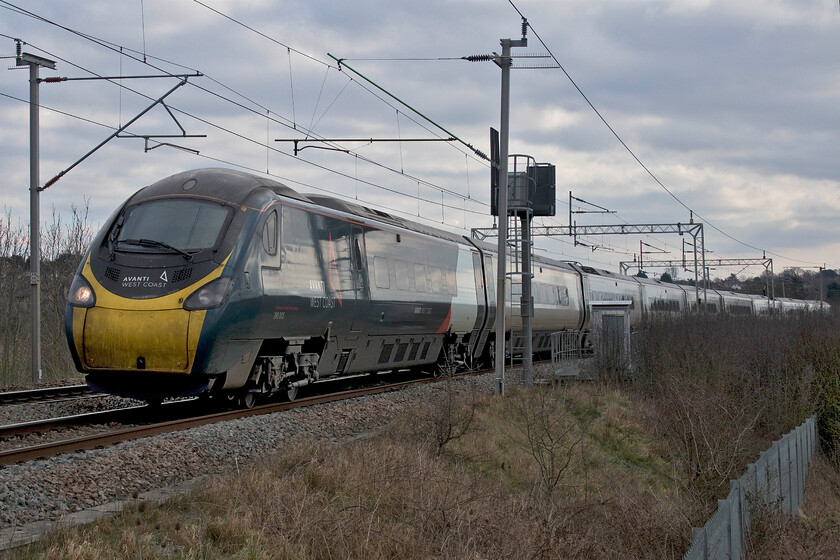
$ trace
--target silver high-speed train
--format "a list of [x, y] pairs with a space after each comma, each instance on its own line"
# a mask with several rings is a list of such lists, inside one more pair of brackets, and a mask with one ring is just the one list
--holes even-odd
[[[66, 309], [66, 335], [75, 363], [93, 389], [155, 402], [167, 397], [209, 393], [240, 397], [249, 405], [260, 395], [278, 393], [293, 399], [298, 387], [329, 377], [406, 368], [427, 368], [454, 355], [466, 360], [489, 362], [493, 352], [496, 305], [496, 246], [330, 197], [301, 194], [270, 179], [226, 169], [200, 169], [172, 175], [138, 191], [114, 212], [93, 241], [73, 280]], [[533, 282], [533, 347], [536, 353], [549, 350], [551, 332], [566, 330], [588, 331], [591, 320], [590, 301], [628, 300], [633, 324], [649, 313], [685, 313], [697, 308], [694, 288], [620, 275], [580, 265], [535, 257]], [[709, 312], [765, 314], [810, 309], [813, 303], [708, 290], [706, 294]], [[505, 323], [515, 327], [519, 317], [512, 316]]]

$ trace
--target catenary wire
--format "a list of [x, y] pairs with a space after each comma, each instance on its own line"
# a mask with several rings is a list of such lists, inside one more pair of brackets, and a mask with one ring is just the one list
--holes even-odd
[[[241, 95], [241, 94], [219, 82], [211, 78], [209, 79], [214, 82], [234, 93], [237, 95]], [[709, 225], [721, 233], [728, 236], [729, 237], [735, 241], [741, 242], [730, 236], [724, 232], [720, 231], [717, 227], [710, 223]], [[405, 175], [404, 173], [400, 173], [400, 171], [394, 169], [387, 166], [383, 166], [383, 168], [388, 169], [388, 170], [398, 174], [402, 174]], [[85, 38], [89, 40], [95, 40], [92, 36], [80, 33], [78, 33], [79, 35], [80, 36]], [[304, 53], [300, 52], [301, 51], [294, 50], [296, 53], [304, 56], [308, 56], [306, 57], [311, 59], [317, 61], [314, 57], [310, 57]], [[258, 33], [263, 36], [269, 39], [274, 40], [268, 36], [257, 31], [247, 26], [251, 31]], [[196, 1], [197, 3], [206, 7], [216, 12], [220, 13], [220, 15], [225, 15], [218, 11], [211, 8], [210, 8], [201, 2]], [[370, 160], [369, 159], [362, 156], [363, 161], [365, 161], [372, 164], [377, 164], [377, 162]], [[610, 129], [615, 135], [615, 133], [609, 125], [598, 112], [599, 118], [600, 116], [605, 123]], [[661, 186], [679, 201], [679, 199], [669, 191], [668, 190], [664, 185], [661, 185]], [[431, 183], [425, 183], [428, 185], [432, 188], [442, 188], [438, 186], [430, 184]], [[32, 13], [24, 10], [20, 10], [21, 13], [24, 13], [28, 15], [32, 15]], [[453, 196], [458, 196], [464, 198], [463, 194], [457, 193], [453, 193], [452, 192]], [[646, 171], [651, 172], [644, 165], [641, 161], [638, 162], [644, 167]], [[210, 91], [205, 88], [204, 91], [206, 91], [215, 95], [219, 95], [214, 92]], [[254, 103], [255, 105], [259, 105], [246, 97], [244, 95], [243, 98], [248, 99], [248, 101]], [[541, 43], [543, 41], [542, 40], [534, 30], [535, 36], [536, 34]], [[417, 178], [406, 175], [407, 177], [412, 179], [413, 180], [417, 180]], [[626, 149], [627, 148], [632, 155], [632, 151], [622, 142], [623, 146], [624, 144]], [[747, 244], [743, 244], [750, 247], [759, 250], [761, 250], [757, 248]], [[196, 86], [197, 85], [191, 82], [190, 81], [190, 85]], [[44, 21], [50, 21], [43, 18], [38, 18], [43, 20]], [[76, 32], [71, 30], [70, 29], [65, 27], [65, 29], [69, 29], [67, 31]], [[221, 97], [227, 101], [231, 101], [227, 98]], [[5, 4], [11, 5], [11, 4], [7, 2], [2, 2]], [[620, 137], [616, 134], [616, 137], [620, 139], [618, 140], [621, 141]], [[594, 106], [592, 107], [597, 113], [597, 109], [594, 108]], [[288, 124], [284, 123], [280, 123], [286, 125], [284, 126], [288, 126]], [[651, 173], [655, 180], [657, 178]], [[799, 262], [808, 262], [806, 261], [796, 261]], [[249, 108], [245, 107], [249, 110], [254, 110]], [[144, 51], [144, 59], [146, 53]], [[581, 95], [583, 95], [583, 93], [581, 90]], [[453, 206], [451, 206], [451, 208], [456, 208]], [[324, 63], [320, 61], [317, 62], [321, 62], [323, 65]], [[404, 193], [397, 193], [400, 194], [406, 194]], [[511, 5], [513, 5], [513, 2], [511, 2]], [[16, 8], [18, 8], [16, 6], [12, 5]], [[284, 47], [285, 46], [288, 48], [287, 46], [283, 44]], [[576, 83], [574, 87], [577, 87]], [[352, 153], [352, 152], [348, 150], [348, 152]], [[470, 197], [466, 197], [467, 200]], [[771, 252], [770, 254], [776, 254]], [[277, 44], [282, 44], [282, 43], [277, 42], [279, 43]], [[11, 38], [12, 37], [6, 36], [7, 37]], [[687, 209], [688, 207], [684, 205]], [[571, 80], [571, 77], [568, 78]], [[789, 259], [792, 260], [796, 260], [794, 259]], [[32, 17], [36, 17], [38, 16], [34, 16]], [[163, 59], [159, 59], [157, 60], [161, 60]], [[358, 85], [362, 85], [364, 84], [360, 84]], [[278, 117], [281, 115], [277, 115]], [[102, 123], [98, 123], [96, 124], [100, 124]], [[633, 154], [634, 156], [635, 158], [635, 154]], [[699, 215], [698, 213], [698, 217], [700, 217]], [[776, 256], [780, 256], [782, 255], [778, 255]], [[788, 257], [784, 257], [782, 258], [786, 258]], [[657, 182], [659, 182], [658, 179]], [[515, 9], [515, 4], [514, 7]], [[64, 26], [59, 26], [62, 27]], [[545, 47], [544, 43], [543, 44]], [[548, 51], [547, 47], [546, 48]], [[556, 57], [555, 60], [556, 62]], [[588, 103], [588, 98], [587, 101]], [[187, 114], [189, 113], [184, 113]], [[405, 195], [408, 196], [410, 195]], [[413, 198], [415, 197], [410, 197]]]
[[[541, 44], [577, 91], [621, 145], [652, 179], [669, 195], [684, 208], [692, 213], [713, 229], [731, 240], [743, 246], [788, 260], [801, 263], [814, 264], [814, 262], [791, 258], [777, 253], [765, 250], [738, 239], [723, 230], [692, 209], [667, 187], [641, 160], [609, 123], [606, 119], [590, 100], [563, 66], [530, 23], [527, 24]], [[524, 15], [512, 0], [507, 1], [523, 19]]]
[[[5, 0], [0, 0], [0, 6], [10, 10], [58, 27], [101, 46], [149, 66], [164, 73], [170, 73], [166, 70], [148, 62], [146, 53], [142, 53], [144, 58], [125, 53], [142, 54], [138, 51], [109, 42], [60, 24], [49, 19], [14, 5]], [[289, 120], [281, 121], [274, 119], [270, 115], [249, 107], [193, 82], [188, 82], [189, 85], [250, 112], [278, 123], [293, 130], [302, 130], [294, 122]], [[470, 199], [462, 194], [402, 172], [358, 154], [352, 150], [342, 149], [341, 151], [356, 155], [365, 162], [382, 168], [399, 175], [403, 175], [414, 181], [419, 181], [430, 188], [439, 189], [455, 197]], [[237, 21], [214, 9], [207, 7], [213, 11], [274, 42], [294, 52], [325, 65], [329, 65], [273, 39], [249, 26]], [[351, 81], [360, 86], [385, 104], [399, 111], [396, 107], [362, 83], [348, 76]], [[253, 101], [218, 81], [210, 78], [215, 83], [221, 85], [230, 91], [253, 103], [262, 109], [282, 118], [279, 114]], [[406, 113], [402, 113], [405, 117], [434, 135], [440, 136]], [[116, 85], [151, 100], [152, 98], [122, 84], [112, 81]], [[159, 58], [148, 56], [154, 59], [183, 68], [189, 67]], [[70, 64], [71, 63], [41, 48], [40, 50]], [[73, 65], [94, 75], [98, 74], [77, 65]], [[306, 131], [314, 139], [322, 139], [310, 131]], [[463, 153], [467, 153], [456, 146], [452, 146]], [[202, 2], [196, 2], [206, 7]]]

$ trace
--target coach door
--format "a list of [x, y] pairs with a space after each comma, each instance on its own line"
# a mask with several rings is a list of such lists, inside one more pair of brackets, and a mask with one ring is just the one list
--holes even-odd
[[470, 352], [472, 356], [479, 356], [487, 336], [486, 327], [488, 310], [486, 292], [481, 256], [478, 252], [471, 253], [472, 263], [476, 293], [476, 303], [477, 309], [475, 325], [470, 338]]
[[351, 228], [351, 235], [350, 239], [351, 267], [353, 279], [353, 288], [355, 295], [355, 307], [350, 331], [359, 331], [364, 330], [364, 322], [370, 311], [370, 292], [364, 234], [363, 228], [354, 224]]
[[483, 273], [485, 288], [485, 294], [486, 316], [480, 339], [475, 351], [480, 353], [485, 345], [490, 333], [495, 328], [496, 310], [496, 282], [494, 274], [493, 261], [489, 255], [483, 255]]

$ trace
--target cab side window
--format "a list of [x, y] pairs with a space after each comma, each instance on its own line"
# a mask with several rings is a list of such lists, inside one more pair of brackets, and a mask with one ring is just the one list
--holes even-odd
[[276, 210], [272, 210], [269, 214], [264, 225], [262, 235], [262, 244], [265, 252], [270, 255], [277, 255], [277, 249], [278, 218]]

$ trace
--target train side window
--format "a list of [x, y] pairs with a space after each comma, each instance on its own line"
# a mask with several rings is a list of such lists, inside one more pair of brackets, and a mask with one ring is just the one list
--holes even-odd
[[373, 265], [375, 281], [376, 288], [389, 289], [390, 287], [390, 280], [388, 259], [384, 257], [374, 256], [373, 261]]
[[455, 270], [451, 268], [444, 268], [448, 293], [453, 296], [457, 296], [457, 283]]
[[562, 286], [558, 287], [559, 305], [566, 307], [570, 305], [569, 291], [567, 286]]
[[406, 291], [410, 289], [409, 263], [397, 259], [395, 262], [395, 267], [397, 287], [400, 290]]
[[278, 218], [276, 210], [272, 210], [267, 218], [263, 228], [262, 239], [263, 248], [268, 255], [276, 255], [277, 251], [277, 246]]
[[429, 266], [430, 274], [430, 282], [429, 291], [432, 293], [440, 293], [443, 291], [442, 284], [442, 279], [441, 268], [434, 266]]
[[448, 285], [449, 281], [446, 267], [441, 269], [441, 293], [448, 294], [449, 292], [449, 287]]
[[417, 292], [427, 292], [426, 283], [427, 285], [426, 277], [426, 269], [425, 265], [421, 264], [414, 264], [415, 282]]

